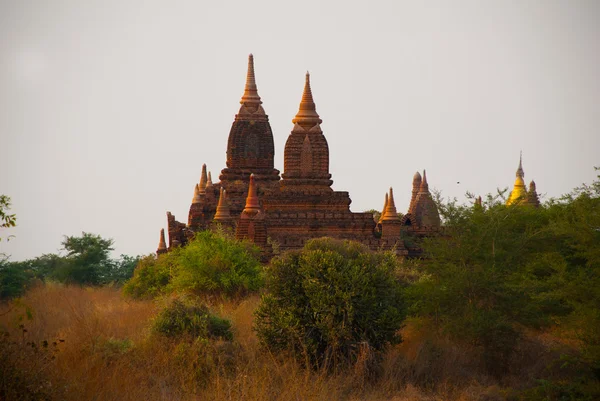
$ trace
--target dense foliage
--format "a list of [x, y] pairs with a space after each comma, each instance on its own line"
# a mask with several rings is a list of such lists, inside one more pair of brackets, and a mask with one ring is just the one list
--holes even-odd
[[156, 317], [152, 327], [154, 331], [169, 337], [173, 337], [183, 335], [188, 335], [196, 339], [202, 339], [219, 338], [229, 340], [233, 338], [230, 321], [211, 314], [207, 306], [188, 297], [177, 297], [169, 300], [165, 306]]
[[125, 293], [134, 297], [150, 297], [171, 292], [190, 293], [205, 296], [216, 296], [239, 297], [258, 290], [262, 285], [262, 268], [259, 261], [259, 251], [254, 245], [244, 242], [239, 242], [223, 233], [204, 231], [196, 234], [194, 238], [184, 247], [173, 249], [169, 253], [161, 255], [157, 258], [151, 256], [143, 259], [136, 269], [133, 278], [127, 282], [124, 288]]
[[66, 252], [65, 256], [54, 254], [46, 254], [36, 258], [18, 262], [13, 262], [6, 258], [0, 259], [0, 300], [19, 296], [37, 280], [45, 281], [50, 280], [69, 284], [86, 285], [103, 285], [111, 283], [123, 283], [133, 275], [133, 271], [140, 258], [122, 255], [117, 260], [110, 257], [113, 243], [113, 239], [105, 239], [98, 235], [83, 232], [81, 236], [65, 236], [62, 245], [62, 250]]
[[439, 207], [445, 221], [444, 236], [425, 240], [424, 246], [427, 257], [422, 263], [423, 276], [409, 291], [412, 315], [422, 319], [431, 319], [441, 331], [447, 333], [456, 341], [482, 347], [489, 371], [499, 375], [507, 373], [509, 358], [525, 328], [556, 327], [561, 331], [561, 336], [577, 343], [581, 352], [566, 357], [571, 365], [577, 365], [586, 379], [600, 376], [600, 180], [589, 186], [585, 186], [558, 200], [552, 200], [541, 207], [505, 206], [500, 197], [489, 196], [483, 207], [459, 205], [455, 202], [441, 203]]
[[404, 317], [404, 306], [399, 285], [394, 278], [394, 272], [397, 262], [394, 255], [385, 253], [373, 253], [359, 243], [324, 238], [308, 241], [302, 251], [289, 252], [274, 261], [268, 268], [266, 286], [268, 293], [264, 295], [256, 312], [255, 328], [262, 344], [273, 351], [290, 350], [301, 360], [308, 359], [314, 366], [355, 360], [360, 346], [366, 346], [375, 351], [382, 350], [386, 345], [400, 342], [399, 330]]

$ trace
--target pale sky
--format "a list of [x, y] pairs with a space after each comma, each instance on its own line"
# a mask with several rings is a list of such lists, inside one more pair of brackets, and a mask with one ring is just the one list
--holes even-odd
[[539, 194], [554, 198], [595, 177], [594, 166], [600, 166], [600, 1], [555, 0], [307, 1], [214, 1], [0, 0], [0, 194], [11, 196], [18, 227], [0, 231], [0, 237], [15, 236], [10, 242], [0, 241], [0, 250], [16, 261], [58, 251], [63, 235], [79, 235], [84, 231], [115, 239], [115, 255], [154, 253], [169, 210], [184, 223], [203, 162], [216, 180], [225, 163], [227, 138], [244, 86], [248, 53], [254, 53], [258, 90], [274, 131], [276, 168], [283, 170], [283, 149], [302, 94], [305, 70], [310, 70], [313, 93], [329, 148], [334, 190], [349, 191], [353, 210], [381, 209], [387, 188], [393, 186], [398, 210], [405, 213], [410, 199], [413, 172], [426, 168], [429, 184], [447, 196], [463, 198], [466, 191], [482, 195], [512, 185], [521, 149], [526, 182], [535, 178]]

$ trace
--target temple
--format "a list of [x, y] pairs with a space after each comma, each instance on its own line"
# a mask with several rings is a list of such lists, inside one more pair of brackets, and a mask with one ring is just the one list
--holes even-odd
[[506, 203], [508, 205], [527, 205], [537, 207], [540, 205], [539, 197], [536, 190], [536, 183], [532, 180], [529, 185], [529, 190], [527, 190], [524, 179], [525, 174], [522, 165], [522, 154], [521, 154], [514, 184], [513, 189], [510, 193]]
[[409, 210], [403, 216], [396, 211], [393, 189], [389, 189], [379, 221], [375, 221], [372, 213], [357, 213], [350, 210], [351, 199], [348, 192], [332, 190], [333, 179], [329, 169], [329, 146], [321, 126], [322, 120], [317, 111], [310, 82], [310, 76], [307, 71], [298, 111], [292, 121], [293, 126], [285, 144], [283, 174], [274, 167], [274, 143], [272, 130], [257, 89], [253, 56], [249, 55], [245, 90], [240, 101], [241, 106], [233, 121], [228, 138], [226, 164], [219, 177], [219, 181], [213, 183], [211, 174], [203, 164], [199, 182], [195, 184], [187, 224], [179, 222], [167, 211], [168, 245], [162, 230], [157, 255], [177, 246], [183, 246], [197, 231], [211, 229], [220, 226], [232, 231], [238, 239], [252, 241], [262, 249], [265, 261], [272, 256], [274, 243], [280, 251], [302, 248], [307, 240], [324, 236], [361, 242], [373, 250], [390, 249], [400, 256], [419, 256], [419, 249], [411, 245], [414, 241], [404, 241], [408, 237], [422, 237], [439, 233], [440, 219], [437, 208], [429, 191], [426, 173], [415, 173]]

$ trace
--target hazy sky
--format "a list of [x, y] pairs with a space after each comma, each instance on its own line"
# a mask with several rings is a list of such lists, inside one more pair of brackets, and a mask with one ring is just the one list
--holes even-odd
[[596, 176], [592, 166], [600, 164], [600, 1], [553, 0], [393, 1], [184, 1], [0, 0], [0, 194], [11, 195], [19, 227], [0, 231], [0, 236], [16, 235], [10, 242], [1, 241], [0, 250], [19, 260], [59, 250], [63, 235], [80, 235], [83, 230], [115, 239], [116, 255], [153, 253], [168, 210], [184, 223], [203, 162], [216, 178], [225, 166], [227, 136], [243, 92], [248, 54], [254, 53], [258, 88], [274, 132], [276, 168], [283, 170], [283, 149], [302, 94], [305, 70], [310, 70], [314, 97], [328, 143], [335, 190], [350, 191], [353, 212], [381, 208], [387, 187], [394, 186], [398, 211], [407, 211], [414, 171], [426, 168], [430, 186], [462, 199], [467, 190], [480, 195], [512, 185], [522, 149], [526, 182], [534, 178], [539, 192], [553, 198]]

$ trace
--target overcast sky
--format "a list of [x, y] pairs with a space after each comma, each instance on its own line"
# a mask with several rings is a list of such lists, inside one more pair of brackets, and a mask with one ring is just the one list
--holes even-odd
[[553, 198], [595, 178], [594, 166], [600, 165], [600, 0], [392, 1], [156, 1], [0, 0], [0, 193], [11, 196], [19, 227], [0, 231], [0, 237], [15, 236], [10, 242], [1, 241], [0, 250], [20, 260], [58, 251], [63, 235], [80, 235], [83, 230], [115, 239], [116, 254], [145, 254], [155, 251], [168, 210], [184, 223], [203, 162], [216, 178], [225, 166], [227, 137], [244, 88], [248, 53], [254, 53], [258, 90], [274, 131], [276, 168], [283, 170], [283, 149], [302, 94], [305, 70], [310, 70], [313, 93], [329, 148], [334, 189], [350, 192], [353, 212], [382, 207], [386, 188], [394, 186], [397, 209], [405, 213], [410, 199], [413, 172], [426, 168], [430, 186], [463, 200], [466, 190], [482, 195], [512, 185], [522, 149], [526, 182], [534, 178], [539, 192]]

